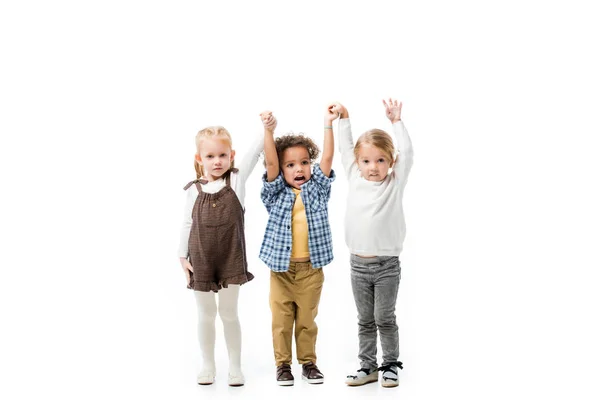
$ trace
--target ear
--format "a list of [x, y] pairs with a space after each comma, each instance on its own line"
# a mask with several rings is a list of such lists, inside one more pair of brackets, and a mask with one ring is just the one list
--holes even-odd
[[235, 150], [232, 149], [230, 155], [230, 161], [233, 162], [234, 160], [235, 155], [235, 153], [236, 155]]
[[196, 162], [198, 162], [201, 166], [202, 164], [202, 163], [200, 155], [197, 153], [196, 152], [195, 157]]

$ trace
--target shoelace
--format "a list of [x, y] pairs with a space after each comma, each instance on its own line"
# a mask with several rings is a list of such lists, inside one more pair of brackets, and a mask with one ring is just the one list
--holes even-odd
[[[367, 375], [369, 375], [371, 373], [369, 369], [365, 368], [360, 368], [362, 369], [357, 370], [357, 372], [363, 372]], [[356, 379], [358, 378], [358, 375], [348, 375], [347, 378], [351, 378]]]
[[[381, 366], [377, 369], [380, 371], [384, 372], [390, 372], [395, 373], [395, 372], [392, 368], [392, 366], [395, 366], [401, 369], [403, 369], [402, 362], [398, 361], [390, 363]], [[396, 381], [398, 379], [384, 376], [383, 377], [384, 380], [392, 380]]]

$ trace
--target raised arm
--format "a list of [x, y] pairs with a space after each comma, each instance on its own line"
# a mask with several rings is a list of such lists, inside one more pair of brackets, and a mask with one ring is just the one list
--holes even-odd
[[344, 106], [340, 105], [339, 111], [340, 119], [338, 125], [338, 142], [339, 150], [341, 154], [342, 164], [347, 176], [349, 176], [351, 167], [354, 162], [354, 144], [353, 142], [348, 110]]
[[390, 98], [388, 103], [383, 99], [383, 103], [386, 109], [386, 115], [392, 123], [398, 149], [398, 153], [393, 168], [397, 179], [404, 183], [405, 183], [413, 163], [413, 149], [411, 140], [405, 127], [401, 119], [402, 102], [399, 102]]
[[267, 181], [271, 182], [275, 180], [279, 174], [280, 169], [279, 162], [274, 139], [273, 137], [275, 128], [277, 124], [277, 122], [271, 111], [265, 111], [260, 114], [264, 129], [264, 145], [265, 161], [267, 172]]
[[333, 127], [332, 125], [333, 121], [339, 117], [339, 110], [340, 106], [339, 103], [330, 103], [326, 109], [324, 119], [324, 133], [323, 150], [320, 167], [325, 176], [329, 177], [330, 175], [334, 152], [334, 146]]
[[235, 166], [239, 169], [238, 175], [238, 179], [240, 179], [240, 182], [245, 185], [245, 183], [255, 167], [259, 159], [264, 147], [264, 138], [262, 132], [261, 134], [257, 134], [255, 138], [253, 138], [250, 149], [245, 153], [240, 163]]

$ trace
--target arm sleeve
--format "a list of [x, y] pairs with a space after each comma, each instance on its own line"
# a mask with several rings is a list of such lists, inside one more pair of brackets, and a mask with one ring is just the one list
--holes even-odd
[[193, 184], [186, 192], [186, 197], [183, 216], [183, 221], [181, 226], [179, 247], [178, 252], [178, 256], [186, 258], [188, 257], [188, 245], [192, 222], [192, 212], [194, 204], [198, 194], [197, 188]]
[[402, 121], [399, 121], [392, 125], [396, 139], [398, 148], [398, 155], [393, 170], [396, 176], [396, 179], [404, 186], [413, 163], [413, 149], [411, 141], [407, 131]]
[[244, 154], [239, 166], [236, 166], [239, 171], [238, 173], [239, 185], [245, 186], [246, 181], [251, 174], [259, 159], [264, 147], [264, 135], [256, 135], [256, 136], [248, 152]]
[[321, 169], [319, 164], [314, 164], [311, 180], [311, 184], [307, 184], [306, 188], [308, 196], [311, 200], [316, 202], [320, 207], [327, 207], [327, 204], [330, 198], [331, 190], [331, 183], [335, 180], [336, 176], [334, 170], [332, 169], [328, 178]]
[[285, 184], [282, 173], [278, 175], [276, 179], [271, 182], [267, 182], [267, 173], [265, 172], [262, 179], [263, 181], [263, 186], [261, 190], [261, 198], [265, 206], [269, 212], [272, 206], [276, 201], [282, 191], [285, 190]]
[[344, 119], [340, 119], [338, 123], [338, 144], [341, 155], [342, 164], [345, 172], [348, 177], [350, 177], [352, 172], [355, 157], [354, 156], [354, 145], [352, 137], [351, 126], [349, 117]]

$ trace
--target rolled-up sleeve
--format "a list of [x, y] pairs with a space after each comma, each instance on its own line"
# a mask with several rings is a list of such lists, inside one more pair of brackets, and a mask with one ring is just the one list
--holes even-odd
[[307, 195], [311, 202], [317, 202], [320, 207], [326, 207], [330, 197], [331, 191], [331, 183], [335, 180], [336, 176], [334, 170], [332, 169], [328, 178], [321, 169], [319, 164], [314, 164], [311, 180], [303, 189], [307, 191]]
[[273, 204], [277, 198], [280, 192], [285, 189], [285, 183], [282, 174], [278, 175], [276, 179], [270, 182], [267, 181], [267, 174], [265, 173], [262, 178], [263, 182], [263, 186], [261, 190], [261, 198], [268, 212]]

